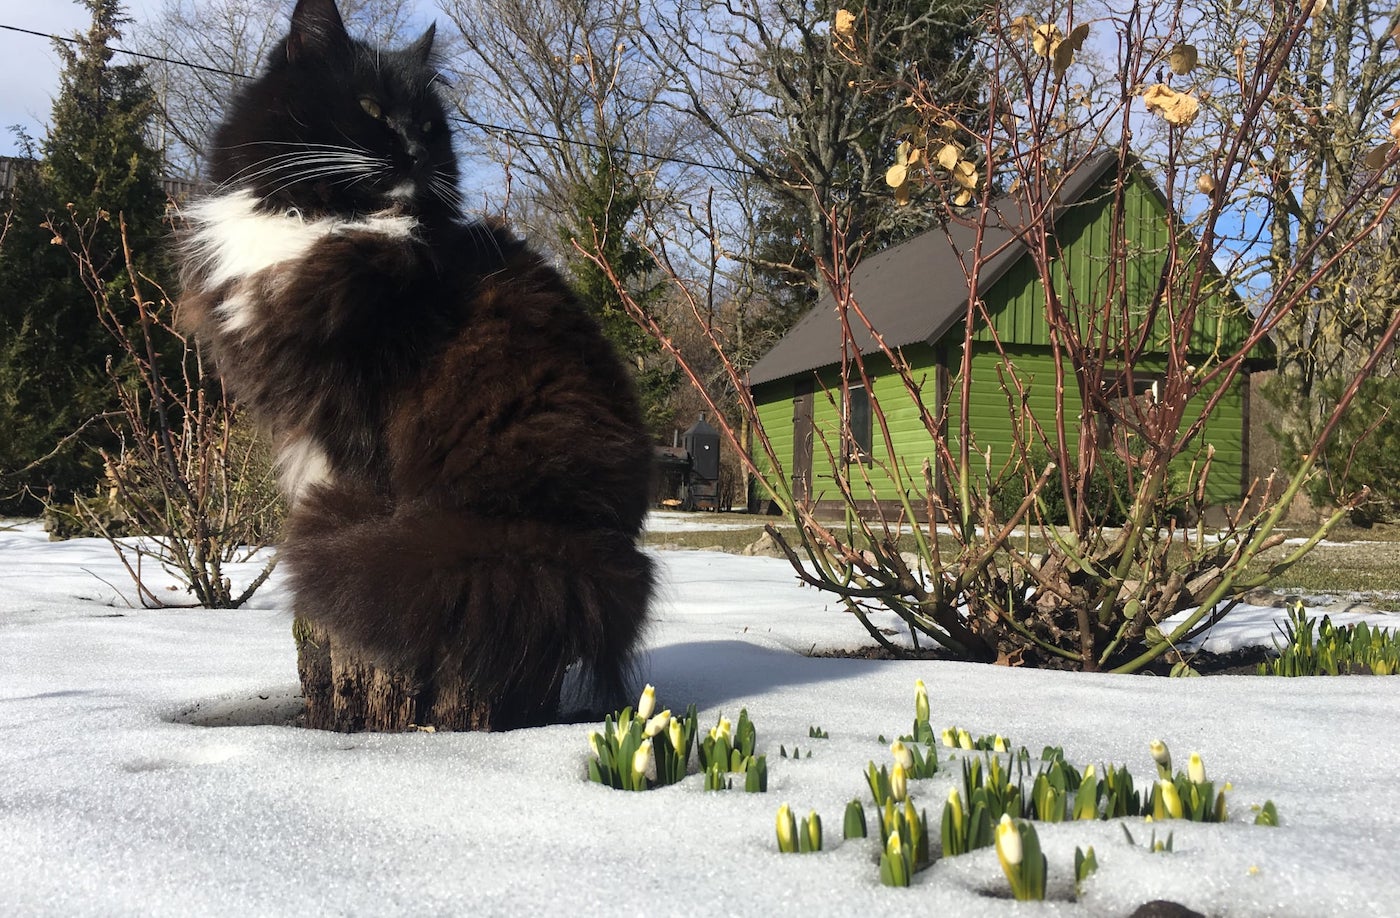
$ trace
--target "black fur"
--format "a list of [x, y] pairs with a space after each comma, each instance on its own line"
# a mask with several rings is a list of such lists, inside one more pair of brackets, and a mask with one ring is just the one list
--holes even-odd
[[[458, 173], [446, 109], [435, 90], [438, 77], [432, 54], [434, 27], [406, 50], [376, 49], [349, 37], [333, 0], [301, 0], [293, 13], [291, 30], [270, 56], [266, 71], [237, 96], [213, 137], [209, 179], [223, 187], [246, 187], [271, 209], [295, 208], [305, 215], [368, 213], [384, 208], [384, 195], [406, 179], [414, 183], [414, 197], [404, 205], [430, 228], [457, 215], [455, 186]], [[365, 152], [384, 159], [373, 172], [347, 172], [345, 154]], [[378, 109], [378, 118], [366, 111], [366, 104]]]
[[[347, 227], [318, 239], [304, 256], [219, 284], [200, 236], [218, 228], [196, 225], [189, 243], [181, 321], [208, 345], [228, 387], [284, 444], [311, 443], [328, 459], [329, 476], [295, 497], [283, 548], [298, 612], [380, 664], [432, 681], [463, 676], [497, 707], [504, 725], [546, 720], [566, 667], [582, 659], [606, 692], [621, 693], [624, 669], [646, 618], [652, 583], [652, 564], [635, 546], [646, 509], [651, 453], [630, 375], [559, 275], [505, 229], [461, 222], [433, 182], [456, 178], [449, 138], [433, 135], [428, 154], [404, 154], [417, 141], [389, 125], [441, 119], [427, 61], [432, 32], [408, 51], [380, 54], [347, 38], [332, 0], [301, 0], [276, 61], [233, 105], [217, 135], [212, 171], [222, 194], [251, 190], [259, 211], [289, 220], [393, 213], [417, 218], [410, 236]], [[353, 182], [334, 172], [301, 176], [285, 157], [297, 144], [344, 144], [346, 138], [386, 163], [384, 175]], [[252, 318], [230, 331], [217, 307], [240, 297]], [[357, 100], [372, 93], [376, 118]]]

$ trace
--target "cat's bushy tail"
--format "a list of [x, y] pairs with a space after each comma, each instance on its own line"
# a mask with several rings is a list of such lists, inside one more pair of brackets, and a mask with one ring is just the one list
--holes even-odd
[[295, 612], [328, 628], [334, 639], [351, 644], [376, 663], [431, 680], [460, 677], [482, 698], [533, 721], [549, 717], [566, 667], [578, 660], [585, 664], [598, 696], [611, 705], [622, 697], [627, 664], [645, 619], [653, 582], [653, 562], [636, 547], [633, 534], [603, 529], [581, 530], [551, 522], [483, 517], [467, 510], [410, 500], [393, 504], [343, 487], [320, 487], [299, 501], [289, 520], [283, 552], [295, 598]]

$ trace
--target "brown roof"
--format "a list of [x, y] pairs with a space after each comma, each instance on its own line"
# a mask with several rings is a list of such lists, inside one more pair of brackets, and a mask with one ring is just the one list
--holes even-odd
[[[964, 264], [970, 265], [976, 238], [974, 226], [951, 223], [946, 231], [939, 227], [860, 261], [853, 274], [851, 287], [859, 306], [892, 349], [920, 342], [934, 343], [966, 314], [968, 291]], [[750, 385], [766, 383], [839, 362], [842, 334], [834, 297], [828, 291], [749, 372]], [[979, 287], [985, 291], [1027, 252], [1024, 242], [1016, 238], [1016, 228], [1026, 225], [1021, 198], [1007, 196], [994, 203], [983, 231], [982, 252], [995, 254], [982, 260]], [[1117, 161], [1117, 150], [1093, 155], [1065, 179], [1059, 190], [1058, 208], [1062, 209], [1078, 202]], [[879, 350], [853, 311], [848, 318], [862, 354]]]

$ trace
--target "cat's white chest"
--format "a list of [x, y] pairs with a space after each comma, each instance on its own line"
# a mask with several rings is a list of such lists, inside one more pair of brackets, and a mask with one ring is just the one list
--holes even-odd
[[350, 232], [367, 232], [398, 238], [411, 237], [417, 225], [415, 218], [393, 214], [376, 214], [360, 217], [332, 217], [306, 218], [296, 212], [266, 213], [256, 208], [256, 198], [247, 190], [208, 197], [187, 209], [186, 216], [192, 228], [189, 256], [199, 268], [207, 284], [213, 287], [255, 276], [271, 268], [304, 258], [318, 242], [330, 236]]

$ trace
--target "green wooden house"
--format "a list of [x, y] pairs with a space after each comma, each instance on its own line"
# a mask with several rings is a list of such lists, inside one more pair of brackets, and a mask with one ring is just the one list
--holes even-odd
[[[843, 410], [840, 392], [842, 333], [833, 298], [828, 294], [750, 369], [749, 382], [763, 427], [800, 503], [840, 502], [831, 467], [860, 455], [886, 456], [882, 425], [871, 423], [870, 394], [851, 376], [849, 407]], [[975, 245], [972, 227], [954, 225], [948, 233], [938, 228], [861, 261], [852, 277], [852, 292], [874, 327], [911, 365], [926, 408], [936, 416], [946, 404], [956, 439], [961, 358], [969, 292], [963, 267]], [[1044, 314], [1044, 289], [1014, 219], [985, 227], [982, 252], [997, 252], [984, 260], [978, 286], [993, 328], [977, 328], [972, 338], [970, 419], [975, 449], [996, 459], [1011, 456], [1014, 426], [1027, 420], [1013, 418], [1000, 379], [1009, 368], [1027, 385], [1026, 409], [1047, 427], [1054, 418], [1054, 364]], [[1137, 164], [1121, 171], [1116, 152], [1093, 157], [1063, 180], [1052, 226], [1060, 252], [1055, 285], [1060, 298], [1103, 296], [1107, 247], [1118, 237], [1130, 246], [1124, 292], [1131, 311], [1144, 312], [1159, 295], [1163, 265], [1171, 243], [1165, 198]], [[1200, 438], [1215, 449], [1207, 496], [1211, 504], [1237, 502], [1249, 486], [1249, 380], [1247, 371], [1226, 391]], [[866, 358], [867, 374], [901, 465], [917, 474], [933, 451], [933, 440], [898, 376], [863, 329], [853, 337]], [[1242, 341], [1251, 324], [1249, 313], [1217, 274], [1218, 291], [1199, 314], [1193, 339], [1226, 350]], [[1134, 364], [1134, 397], [1153, 397], [1153, 369], [1166, 366], [1164, 355], [1148, 351]], [[894, 499], [896, 485], [877, 463], [866, 463], [873, 499]], [[850, 443], [841, 443], [841, 411], [850, 411]], [[998, 209], [1003, 214], [1017, 212], [1007, 198]], [[1078, 408], [1077, 392], [1069, 392], [1064, 404]], [[1114, 234], [1115, 213], [1121, 213], [1123, 232]], [[1065, 419], [1072, 434], [1077, 430], [1078, 417]], [[1189, 239], [1177, 249], [1190, 256]], [[1114, 203], [1121, 185], [1121, 212]]]

